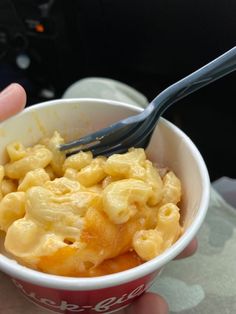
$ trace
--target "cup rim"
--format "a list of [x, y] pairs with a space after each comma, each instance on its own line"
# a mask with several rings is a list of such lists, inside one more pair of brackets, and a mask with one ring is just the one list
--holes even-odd
[[[210, 197], [210, 181], [208, 171], [202, 156], [192, 140], [180, 129], [171, 122], [162, 117], [160, 121], [172, 129], [185, 141], [194, 153], [200, 172], [201, 182], [204, 187], [198, 211], [195, 218], [192, 222], [190, 227], [187, 228], [183, 234], [171, 247], [155, 258], [140, 265], [130, 269], [117, 273], [96, 277], [69, 277], [49, 274], [28, 268], [18, 263], [14, 260], [0, 253], [0, 270], [17, 280], [18, 279], [39, 286], [57, 289], [74, 291], [102, 289], [119, 285], [139, 279], [154, 273], [160, 269], [170, 261], [174, 259], [190, 242], [194, 237], [201, 226], [206, 215]], [[92, 98], [73, 98], [69, 99], [60, 99], [42, 102], [26, 108], [23, 112], [20, 112], [17, 116], [23, 115], [27, 112], [33, 111], [36, 105], [38, 107], [50, 106], [60, 103], [72, 103], [80, 101], [87, 102], [106, 103], [115, 106], [120, 106], [137, 110], [142, 111], [143, 109], [137, 106], [117, 101]], [[9, 120], [14, 118], [14, 116], [1, 123], [2, 125]]]

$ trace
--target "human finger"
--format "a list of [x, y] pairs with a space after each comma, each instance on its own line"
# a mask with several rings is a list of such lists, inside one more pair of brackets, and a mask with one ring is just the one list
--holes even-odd
[[197, 239], [195, 237], [190, 243], [176, 258], [176, 259], [180, 259], [188, 257], [192, 255], [196, 252], [198, 245]]
[[169, 313], [168, 306], [166, 302], [161, 296], [154, 293], [148, 292], [147, 292], [136, 301], [128, 308], [124, 311], [124, 314], [167, 314]]
[[0, 121], [4, 120], [15, 114], [20, 111], [25, 107], [26, 101], [26, 93], [23, 87], [17, 83], [13, 83], [4, 89], [0, 94]]

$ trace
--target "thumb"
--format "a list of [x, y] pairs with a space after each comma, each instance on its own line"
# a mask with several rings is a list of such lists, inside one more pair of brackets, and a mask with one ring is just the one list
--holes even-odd
[[0, 94], [0, 121], [2, 121], [6, 119], [20, 111], [25, 107], [26, 101], [26, 93], [23, 87], [17, 83], [13, 83], [3, 90]]
[[169, 313], [168, 308], [168, 306], [164, 299], [160, 296], [156, 294], [149, 292], [147, 292], [141, 297], [130, 306], [132, 307], [127, 308], [125, 312], [127, 314], [167, 314]]

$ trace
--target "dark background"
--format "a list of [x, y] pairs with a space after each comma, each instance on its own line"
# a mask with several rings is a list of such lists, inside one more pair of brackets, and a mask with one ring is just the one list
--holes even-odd
[[[150, 100], [166, 87], [207, 63], [235, 45], [236, 29], [236, 0], [200, 0], [196, 1], [190, 0], [121, 0], [117, 1], [111, 0], [47, 0], [43, 1], [21, 0], [0, 0], [0, 90], [13, 81], [21, 83], [26, 89], [28, 96], [27, 107], [39, 101], [61, 97], [66, 88], [78, 79], [92, 76], [112, 78], [130, 85], [144, 94]], [[167, 111], [164, 116], [176, 124], [191, 137], [204, 157], [212, 180], [225, 176], [236, 178], [235, 130], [236, 72], [235, 72], [181, 100]], [[22, 63], [22, 56], [30, 65]]]

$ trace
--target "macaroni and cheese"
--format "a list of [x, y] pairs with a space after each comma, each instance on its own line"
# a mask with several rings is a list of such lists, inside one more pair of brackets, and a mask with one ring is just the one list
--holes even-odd
[[132, 148], [125, 154], [115, 154], [107, 158], [102, 156], [94, 158], [91, 152], [80, 152], [68, 157], [58, 150], [58, 145], [65, 141], [57, 131], [51, 138], [43, 139], [34, 146], [25, 148], [19, 141], [7, 145], [8, 162], [0, 167], [0, 229], [5, 232], [5, 248], [19, 262], [29, 267], [48, 273], [66, 276], [97, 276], [117, 272], [134, 267], [159, 255], [176, 241], [182, 233], [182, 228], [180, 224], [180, 210], [178, 206], [181, 199], [181, 182], [172, 170], [161, 171], [147, 158], [144, 150], [140, 148]]

